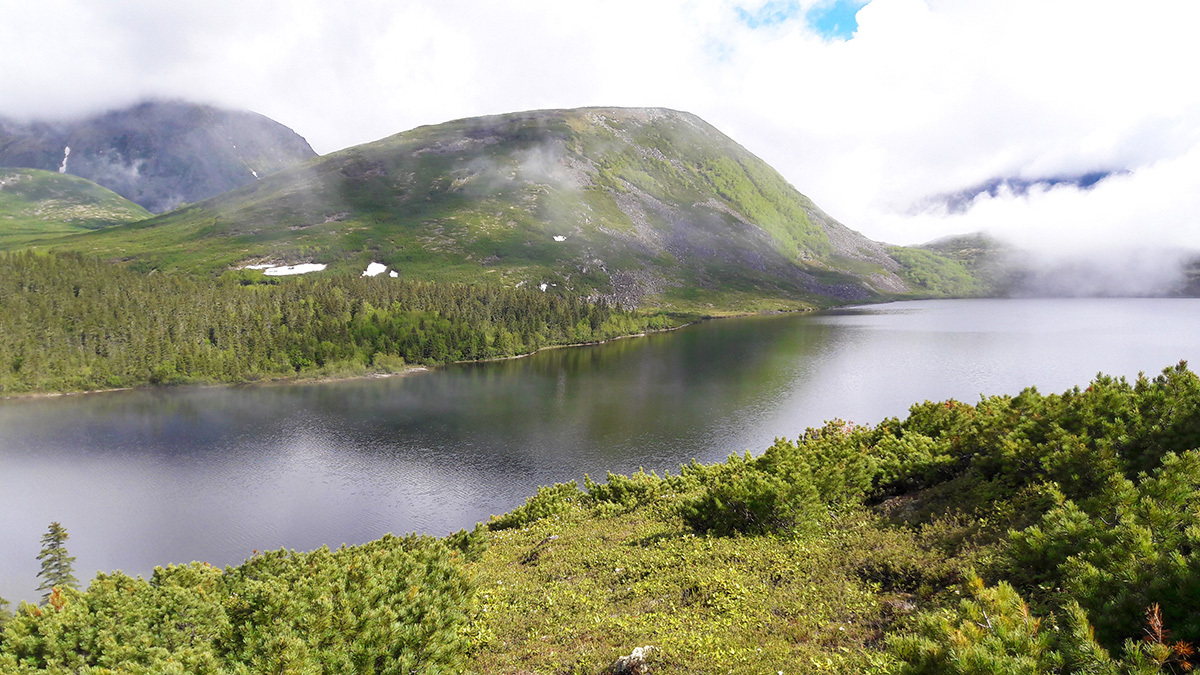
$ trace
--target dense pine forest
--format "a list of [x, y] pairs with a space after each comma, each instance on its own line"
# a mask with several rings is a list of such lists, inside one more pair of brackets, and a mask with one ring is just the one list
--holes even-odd
[[523, 289], [413, 282], [396, 279], [329, 276], [271, 281], [256, 273], [231, 273], [218, 280], [181, 275], [143, 274], [75, 254], [19, 252], [0, 255], [0, 390], [0, 395], [29, 392], [86, 390], [156, 384], [247, 381], [286, 376], [341, 376], [396, 371], [406, 366], [521, 355], [548, 346], [597, 341], [680, 324], [663, 315], [639, 315], [576, 297]]
[[1183, 674], [1200, 660], [1200, 557], [1200, 379], [1181, 363], [1154, 378], [1124, 379], [1099, 376], [1087, 386], [1048, 396], [1032, 389], [971, 404], [951, 400], [913, 405], [907, 417], [864, 426], [835, 421], [761, 452], [714, 465], [685, 464], [677, 475], [638, 474], [541, 488], [523, 507], [445, 539], [392, 537], [339, 551], [270, 552], [223, 571], [200, 563], [160, 568], [149, 581], [102, 573], [83, 591], [55, 588], [41, 606], [21, 604], [0, 634], [0, 672], [11, 673], [591, 673], [614, 672], [724, 673], [799, 672], [937, 674]]

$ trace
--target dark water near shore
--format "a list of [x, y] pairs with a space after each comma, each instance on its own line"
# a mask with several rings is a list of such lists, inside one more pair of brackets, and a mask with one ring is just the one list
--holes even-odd
[[219, 565], [239, 563], [255, 549], [335, 547], [411, 530], [443, 535], [519, 505], [539, 485], [638, 469], [673, 470], [693, 458], [710, 463], [734, 452], [763, 450], [777, 436], [792, 437], [835, 416], [864, 424], [903, 414], [914, 400], [955, 398], [974, 403], [981, 394], [1014, 394], [1030, 384], [1048, 392], [1084, 384], [1099, 371], [1116, 375], [1154, 374], [1184, 358], [1200, 365], [1200, 299], [935, 301], [900, 303], [822, 313], [711, 321], [676, 332], [585, 348], [551, 350], [526, 359], [452, 367], [396, 378], [317, 384], [139, 391], [0, 402], [0, 597], [34, 600], [39, 539], [53, 519], [67, 527], [77, 575], [85, 583], [100, 569], [148, 575], [156, 564], [204, 560]]

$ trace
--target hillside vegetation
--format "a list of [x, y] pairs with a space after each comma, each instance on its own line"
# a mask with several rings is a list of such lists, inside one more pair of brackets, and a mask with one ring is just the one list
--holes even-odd
[[78, 177], [34, 169], [0, 169], [0, 250], [11, 250], [48, 244], [63, 236], [141, 220], [152, 217], [145, 209], [92, 182]]
[[334, 553], [269, 553], [223, 571], [197, 564], [160, 569], [148, 583], [116, 574], [99, 576], [87, 592], [60, 591], [44, 606], [21, 605], [0, 634], [0, 668], [7, 672], [153, 673], [378, 672], [615, 673], [617, 658], [651, 645], [636, 673], [800, 672], [938, 674], [1022, 673], [1137, 674], [1188, 672], [1197, 659], [1193, 646], [1200, 638], [1200, 560], [1200, 378], [1181, 365], [1133, 382], [1100, 375], [1088, 387], [1046, 396], [1030, 388], [1016, 396], [987, 396], [974, 405], [951, 400], [913, 405], [907, 417], [866, 427], [835, 421], [792, 440], [780, 440], [756, 457], [732, 456], [725, 464], [683, 466], [678, 475], [609, 475], [606, 483], [543, 487], [522, 507], [443, 540], [391, 538]]
[[186, 275], [143, 274], [73, 254], [47, 254], [25, 251], [0, 256], [0, 394], [87, 390], [153, 384], [237, 382], [286, 377], [343, 376], [397, 372], [409, 366], [522, 355], [546, 346], [592, 342], [678, 325], [683, 318], [631, 312], [535, 290], [413, 282], [385, 277], [367, 278], [335, 276], [250, 284], [247, 278], [204, 279]]
[[469, 119], [420, 128], [332, 154], [266, 178], [232, 192], [136, 225], [72, 239], [65, 247], [115, 259], [132, 259], [137, 268], [217, 274], [252, 263], [325, 262], [332, 272], [357, 274], [371, 261], [382, 263], [409, 279], [542, 286], [620, 304], [712, 313], [821, 306], [909, 292], [898, 263], [882, 246], [832, 220], [759, 158], [695, 116], [670, 110], [598, 108], [531, 112]]

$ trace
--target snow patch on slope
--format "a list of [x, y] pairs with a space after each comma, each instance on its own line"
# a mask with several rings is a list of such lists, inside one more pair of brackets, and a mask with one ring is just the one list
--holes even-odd
[[263, 273], [268, 276], [280, 276], [302, 274], [324, 270], [327, 266], [326, 264], [312, 263], [297, 264], [297, 265], [273, 267], [268, 268]]

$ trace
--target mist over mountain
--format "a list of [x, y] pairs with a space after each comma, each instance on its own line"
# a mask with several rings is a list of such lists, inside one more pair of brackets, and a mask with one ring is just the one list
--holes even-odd
[[61, 121], [24, 121], [0, 119], [0, 166], [33, 168], [81, 176], [105, 187], [157, 214], [237, 188], [316, 155], [305, 139], [281, 124], [259, 114], [179, 101], [151, 101], [81, 119]]
[[1175, 247], [1161, 246], [1152, 241], [1118, 250], [1094, 249], [1081, 242], [1077, 248], [1036, 249], [1006, 241], [988, 234], [975, 233], [966, 235], [947, 237], [928, 243], [919, 248], [936, 252], [960, 262], [987, 290], [987, 294], [999, 297], [1154, 297], [1195, 296], [1200, 294], [1200, 252]]
[[1028, 178], [1017, 176], [999, 177], [953, 192], [933, 196], [923, 200], [917, 210], [940, 207], [952, 214], [962, 214], [969, 210], [976, 199], [983, 197], [994, 198], [1002, 194], [1025, 196], [1032, 190], [1039, 189], [1043, 190], [1060, 186], [1069, 186], [1085, 190], [1092, 188], [1098, 183], [1117, 172], [1109, 170], [1098, 170], [1074, 175], [1059, 175]]
[[591, 108], [526, 112], [461, 120], [423, 127], [331, 154], [153, 220], [73, 240], [69, 246], [133, 260], [141, 267], [216, 272], [264, 262], [328, 264], [331, 271], [358, 272], [374, 261], [403, 276], [418, 279], [527, 285], [551, 292], [572, 291], [633, 306], [744, 309], [823, 305], [901, 295], [911, 291], [903, 266], [883, 246], [838, 223], [790, 185], [771, 167], [695, 115], [666, 109]]

